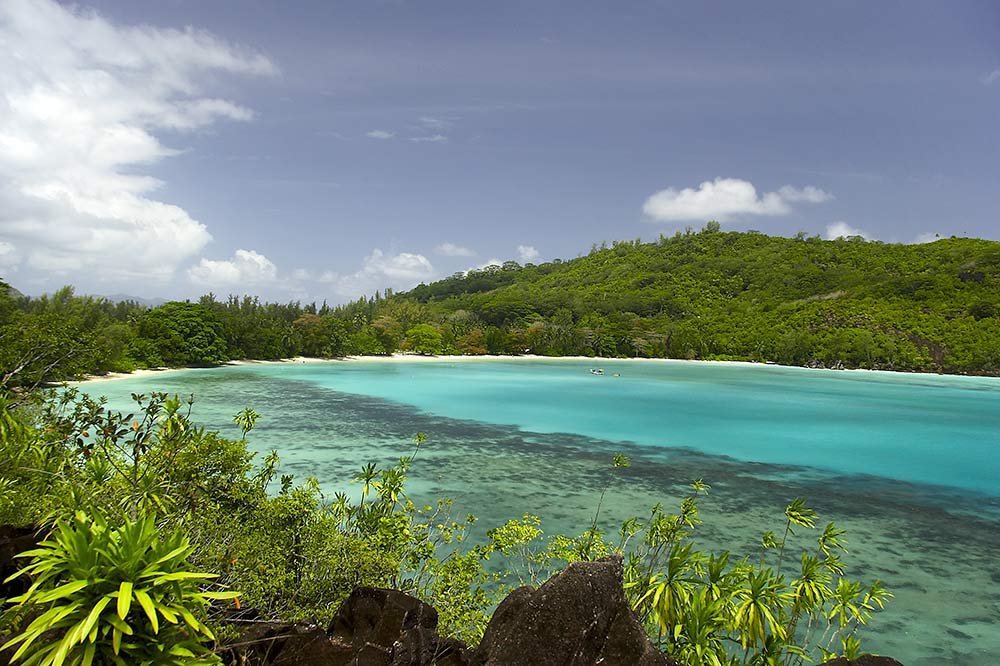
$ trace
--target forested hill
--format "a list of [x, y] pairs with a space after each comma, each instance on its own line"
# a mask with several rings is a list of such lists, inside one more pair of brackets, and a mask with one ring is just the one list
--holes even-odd
[[392, 299], [422, 305], [424, 314], [459, 351], [532, 352], [536, 353], [756, 360], [795, 364], [995, 373], [1000, 367], [1000, 242], [954, 238], [918, 245], [887, 244], [854, 238], [826, 241], [813, 237], [781, 238], [758, 234], [708, 230], [662, 238], [655, 243], [617, 242], [574, 260], [521, 267], [512, 262], [418, 287]]
[[264, 303], [253, 297], [218, 299], [211, 293], [194, 302], [170, 302], [151, 309], [139, 303], [76, 296], [70, 286], [42, 298], [26, 298], [0, 281], [0, 387], [55, 380], [90, 372], [164, 366], [211, 365], [234, 359], [274, 359], [295, 356], [341, 356], [412, 351], [431, 354], [524, 354], [748, 360], [798, 365], [1000, 374], [1000, 242], [953, 238], [920, 245], [892, 245], [852, 238], [830, 241], [801, 236], [791, 239], [753, 233], [721, 232], [711, 223], [702, 232], [663, 237], [655, 243], [618, 242], [573, 260], [521, 266], [513, 262], [461, 274], [399, 294], [375, 295], [336, 308], [298, 303]]

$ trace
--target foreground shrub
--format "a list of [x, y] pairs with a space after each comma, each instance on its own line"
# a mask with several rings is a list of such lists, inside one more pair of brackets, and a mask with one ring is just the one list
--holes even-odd
[[204, 622], [206, 607], [210, 599], [234, 598], [233, 592], [203, 592], [198, 588], [215, 576], [191, 571], [185, 560], [193, 548], [179, 531], [160, 539], [153, 515], [119, 526], [109, 525], [104, 518], [77, 512], [71, 521], [59, 521], [50, 538], [40, 543], [38, 548], [20, 555], [32, 561], [14, 577], [28, 575], [34, 579], [27, 593], [9, 600], [17, 605], [8, 611], [8, 617], [31, 618], [27, 627], [8, 642], [4, 650], [14, 650], [12, 661], [30, 666], [113, 664], [117, 666], [219, 664], [206, 643], [215, 638]]

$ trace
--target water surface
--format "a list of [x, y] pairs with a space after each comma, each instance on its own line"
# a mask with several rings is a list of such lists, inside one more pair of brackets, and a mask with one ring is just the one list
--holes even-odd
[[[370, 460], [388, 463], [409, 451], [409, 440], [418, 430], [430, 436], [411, 474], [410, 492], [418, 498], [455, 497], [457, 513], [476, 512], [484, 529], [529, 511], [542, 517], [546, 532], [578, 532], [590, 524], [601, 488], [612, 482], [602, 515], [609, 530], [624, 517], [643, 514], [656, 501], [674, 507], [694, 478], [705, 478], [713, 490], [703, 501], [698, 545], [753, 555], [762, 532], [781, 529], [783, 506], [796, 496], [806, 497], [824, 521], [835, 520], [850, 531], [849, 575], [867, 581], [880, 577], [896, 594], [888, 612], [877, 617], [866, 644], [869, 649], [895, 656], [908, 666], [948, 663], [993, 666], [1000, 647], [1000, 444], [1000, 381], [995, 379], [858, 372], [815, 371], [767, 366], [674, 362], [599, 361], [604, 375], [590, 374], [597, 361], [547, 360], [441, 360], [430, 362], [375, 361], [272, 364], [171, 372], [85, 385], [89, 392], [107, 395], [113, 407], [127, 409], [130, 392], [164, 391], [195, 395], [195, 421], [238, 437], [231, 415], [248, 405], [263, 414], [251, 443], [259, 451], [279, 449], [283, 471], [318, 477], [326, 492], [355, 489], [347, 483], [357, 467]], [[609, 478], [610, 456], [619, 450], [633, 457], [633, 466]]]

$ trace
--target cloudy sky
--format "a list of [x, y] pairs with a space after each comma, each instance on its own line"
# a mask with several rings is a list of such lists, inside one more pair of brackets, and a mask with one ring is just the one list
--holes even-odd
[[387, 287], [402, 288], [496, 261], [535, 262], [579, 256], [603, 240], [653, 238], [715, 219], [726, 229], [755, 229], [772, 234], [860, 235], [889, 242], [918, 242], [955, 234], [1000, 239], [1000, 3], [967, 1], [703, 2], [308, 0], [83, 0], [0, 0], [0, 277], [32, 295], [72, 283], [83, 293], [183, 298], [206, 293], [256, 293], [268, 298], [343, 301]]

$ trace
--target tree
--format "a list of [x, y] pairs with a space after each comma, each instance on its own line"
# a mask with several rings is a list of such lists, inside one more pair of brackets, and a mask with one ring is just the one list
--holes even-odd
[[97, 369], [98, 361], [95, 355], [95, 347], [90, 334], [82, 331], [55, 315], [30, 315], [15, 311], [7, 322], [0, 324], [0, 389], [17, 386], [22, 388], [39, 386], [43, 382], [67, 379]]
[[440, 332], [432, 326], [428, 324], [419, 324], [412, 327], [407, 331], [406, 338], [406, 343], [410, 350], [414, 351], [420, 354], [434, 355], [441, 353], [442, 343], [442, 337]]
[[146, 313], [137, 323], [137, 337], [131, 346], [132, 357], [148, 366], [215, 365], [228, 360], [227, 346], [222, 334], [222, 323], [205, 305], [186, 302], [169, 302]]
[[292, 324], [298, 339], [300, 353], [306, 356], [321, 357], [330, 356], [330, 328], [328, 320], [318, 315], [307, 313], [298, 318]]

